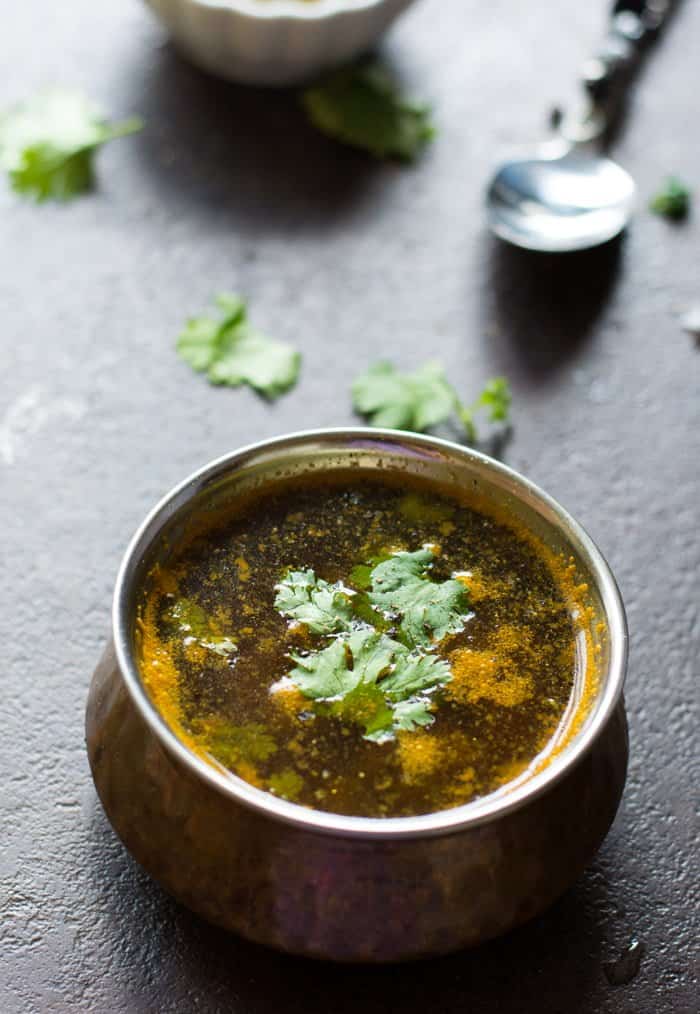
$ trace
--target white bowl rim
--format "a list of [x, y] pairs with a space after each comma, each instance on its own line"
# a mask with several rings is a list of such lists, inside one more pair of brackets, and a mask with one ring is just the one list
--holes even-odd
[[320, 21], [344, 14], [359, 13], [381, 7], [393, 2], [407, 6], [415, 0], [307, 0], [232, 0], [184, 0], [191, 6], [225, 11], [264, 21], [271, 21], [279, 19], [288, 19], [300, 21]]
[[[120, 565], [113, 599], [112, 630], [117, 663], [128, 692], [139, 713], [167, 751], [212, 788], [270, 820], [283, 822], [304, 831], [368, 840], [391, 840], [419, 838], [464, 831], [506, 816], [552, 788], [587, 753], [607, 725], [622, 697], [628, 657], [628, 633], [624, 604], [609, 565], [587, 532], [557, 501], [524, 476], [504, 464], [474, 449], [432, 436], [372, 427], [330, 427], [298, 431], [254, 442], [207, 463], [168, 492], [147, 515], [130, 542]], [[210, 479], [235, 468], [252, 456], [314, 442], [326, 442], [334, 439], [392, 443], [397, 449], [411, 445], [428, 452], [437, 450], [490, 468], [552, 513], [590, 565], [609, 625], [610, 658], [594, 712], [583, 728], [545, 767], [502, 796], [496, 793], [450, 809], [415, 816], [384, 818], [349, 816], [308, 808], [282, 799], [218, 769], [190, 750], [160, 715], [144, 687], [131, 647], [133, 577], [143, 556], [160, 533], [175, 504], [177, 510]]]

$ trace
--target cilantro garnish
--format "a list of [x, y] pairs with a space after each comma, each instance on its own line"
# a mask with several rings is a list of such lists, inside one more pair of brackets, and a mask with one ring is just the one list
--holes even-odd
[[660, 215], [673, 220], [680, 220], [686, 218], [690, 207], [691, 191], [678, 177], [669, 176], [659, 191], [652, 199], [649, 206], [652, 211]]
[[93, 104], [79, 93], [63, 90], [50, 90], [24, 101], [0, 116], [0, 167], [7, 172], [14, 190], [33, 199], [38, 203], [51, 198], [64, 201], [91, 189], [94, 184], [93, 158], [96, 150], [106, 142], [139, 131], [143, 125], [141, 119], [133, 118], [113, 124], [108, 123]]
[[328, 638], [326, 644], [306, 654], [290, 653], [294, 666], [286, 678], [314, 703], [319, 713], [334, 715], [364, 726], [364, 738], [381, 743], [394, 737], [398, 731], [410, 731], [434, 722], [430, 696], [452, 678], [448, 662], [434, 653], [439, 640], [462, 629], [469, 615], [467, 589], [458, 581], [433, 582], [428, 573], [436, 554], [427, 546], [415, 553], [399, 552], [377, 562], [353, 569], [352, 573], [367, 590], [355, 593], [340, 583], [332, 585], [316, 578], [313, 570], [291, 571], [277, 586], [276, 606], [282, 615], [306, 624], [311, 632]]
[[490, 422], [508, 422], [511, 400], [509, 385], [504, 377], [490, 379], [477, 399], [471, 404], [463, 403], [452, 385], [448, 381], [443, 368], [438, 362], [430, 361], [412, 373], [400, 373], [392, 364], [385, 362], [376, 363], [354, 381], [352, 388], [353, 406], [358, 413], [368, 418], [372, 425], [422, 432], [444, 422], [454, 414], [462, 426], [466, 439], [473, 444], [478, 438], [476, 419], [482, 411]]
[[361, 684], [372, 685], [396, 663], [397, 651], [404, 648], [385, 635], [379, 633], [370, 627], [361, 627], [331, 642], [328, 647], [305, 656], [294, 654], [290, 656], [297, 666], [288, 675], [304, 695], [312, 699], [329, 700], [346, 696]]
[[400, 616], [400, 628], [410, 647], [428, 647], [452, 633], [462, 630], [468, 612], [469, 596], [465, 585], [454, 579], [438, 583], [427, 579], [427, 572], [434, 560], [434, 553], [427, 547], [415, 552], [399, 552], [375, 567], [371, 573], [371, 588], [368, 594], [370, 601], [382, 610]]
[[354, 67], [344, 68], [304, 91], [302, 95], [302, 103], [311, 122], [320, 130], [341, 142], [367, 151], [379, 158], [392, 157], [411, 162], [433, 138], [435, 133], [428, 107], [407, 101], [401, 94], [396, 83], [386, 69], [375, 63], [366, 63]]
[[223, 313], [218, 320], [205, 316], [190, 319], [177, 340], [177, 352], [195, 371], [206, 373], [209, 383], [234, 387], [245, 384], [267, 397], [273, 399], [290, 389], [298, 378], [301, 358], [299, 352], [287, 344], [271, 340], [251, 327], [247, 319], [246, 303], [236, 295], [225, 293], [216, 297], [216, 304]]
[[348, 590], [339, 582], [332, 585], [321, 579], [316, 578], [313, 570], [290, 571], [276, 587], [275, 608], [284, 616], [305, 624], [312, 633], [326, 634], [349, 629], [352, 616], [352, 607]]
[[430, 702], [426, 697], [399, 702], [392, 710], [388, 709], [378, 713], [372, 722], [367, 726], [364, 738], [371, 741], [382, 742], [393, 737], [397, 731], [404, 731], [411, 732], [418, 728], [430, 726], [435, 720], [434, 716], [430, 711]]
[[206, 613], [204, 609], [191, 599], [184, 598], [178, 600], [169, 611], [169, 618], [185, 636], [185, 642], [190, 639], [202, 647], [224, 657], [228, 657], [237, 651], [236, 642], [231, 638], [220, 634], [217, 626]]
[[382, 680], [380, 688], [383, 694], [392, 702], [397, 705], [416, 699], [416, 694], [429, 693], [451, 680], [451, 673], [448, 663], [434, 654], [420, 654], [405, 649], [401, 652], [400, 647], [395, 647], [394, 665], [391, 672]]
[[327, 712], [365, 725], [365, 738], [379, 741], [390, 739], [397, 731], [432, 724], [434, 717], [430, 712], [429, 695], [452, 678], [448, 663], [434, 655], [419, 655], [395, 640], [368, 627], [361, 626], [339, 637], [324, 648], [306, 656], [290, 655], [297, 665], [288, 676], [304, 695], [317, 702], [329, 702]]

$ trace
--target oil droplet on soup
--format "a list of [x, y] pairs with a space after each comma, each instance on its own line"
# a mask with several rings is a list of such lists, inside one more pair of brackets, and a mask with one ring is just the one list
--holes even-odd
[[156, 707], [190, 750], [257, 787], [307, 807], [355, 816], [390, 817], [423, 814], [454, 807], [495, 791], [530, 769], [550, 746], [572, 696], [576, 665], [576, 612], [581, 610], [562, 578], [566, 569], [530, 535], [480, 509], [414, 482], [358, 477], [357, 471], [278, 484], [191, 537], [150, 571], [138, 615], [135, 643], [143, 681]]

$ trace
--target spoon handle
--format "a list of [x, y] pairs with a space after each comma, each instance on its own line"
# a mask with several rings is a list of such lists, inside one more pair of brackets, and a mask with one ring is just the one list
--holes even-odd
[[616, 121], [620, 113], [629, 85], [646, 49], [657, 36], [679, 0], [614, 0], [607, 35], [597, 55], [585, 62], [583, 69], [583, 83], [588, 101], [588, 108], [584, 116], [575, 123], [566, 125], [566, 132], [574, 141], [589, 141], [604, 135]]

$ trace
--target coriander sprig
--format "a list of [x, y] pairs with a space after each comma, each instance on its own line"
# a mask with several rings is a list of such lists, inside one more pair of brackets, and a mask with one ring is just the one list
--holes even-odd
[[247, 306], [243, 298], [231, 293], [220, 293], [215, 301], [220, 313], [218, 319], [205, 315], [189, 319], [177, 340], [177, 352], [195, 371], [205, 373], [211, 384], [235, 387], [244, 384], [271, 400], [294, 387], [298, 377], [301, 361], [300, 353], [288, 344], [272, 340], [252, 327], [248, 321]]
[[476, 417], [483, 408], [489, 422], [508, 422], [512, 398], [508, 381], [503, 377], [496, 377], [489, 380], [476, 400], [469, 405], [462, 404], [459, 398], [455, 394], [457, 414], [464, 428], [466, 441], [474, 444], [478, 439], [478, 432], [476, 424]]
[[94, 187], [94, 154], [106, 142], [140, 131], [144, 123], [136, 117], [116, 123], [108, 123], [94, 104], [78, 92], [61, 89], [55, 89], [40, 93], [0, 115], [0, 168], [6, 170], [13, 190], [40, 203], [49, 199], [66, 201]]
[[289, 571], [276, 586], [275, 607], [283, 617], [304, 625], [313, 636], [326, 638], [313, 650], [288, 656], [295, 664], [277, 688], [291, 683], [312, 703], [317, 713], [332, 715], [364, 725], [364, 738], [378, 743], [392, 739], [400, 731], [409, 732], [434, 723], [432, 696], [453, 677], [448, 661], [437, 654], [437, 647], [446, 637], [460, 632], [471, 616], [468, 587], [454, 577], [440, 582], [432, 579], [430, 572], [437, 556], [430, 546], [413, 552], [398, 551], [362, 569], [367, 571], [362, 592], [338, 582], [332, 585], [317, 577], [313, 570]]
[[508, 423], [512, 398], [508, 382], [505, 377], [496, 377], [489, 380], [477, 398], [468, 404], [463, 401], [454, 387], [447, 379], [444, 369], [440, 363], [430, 360], [412, 373], [401, 373], [389, 362], [376, 363], [354, 381], [351, 389], [354, 409], [373, 425], [417, 432], [424, 432], [454, 416], [462, 428], [466, 442], [473, 443], [479, 439], [478, 420], [483, 415], [490, 422]]
[[408, 100], [402, 95], [398, 85], [386, 68], [375, 62], [363, 62], [358, 65], [344, 68], [306, 89], [302, 94], [302, 104], [312, 124], [322, 132], [345, 144], [365, 150], [377, 158], [394, 158], [405, 161], [413, 161], [435, 135], [429, 107]]

